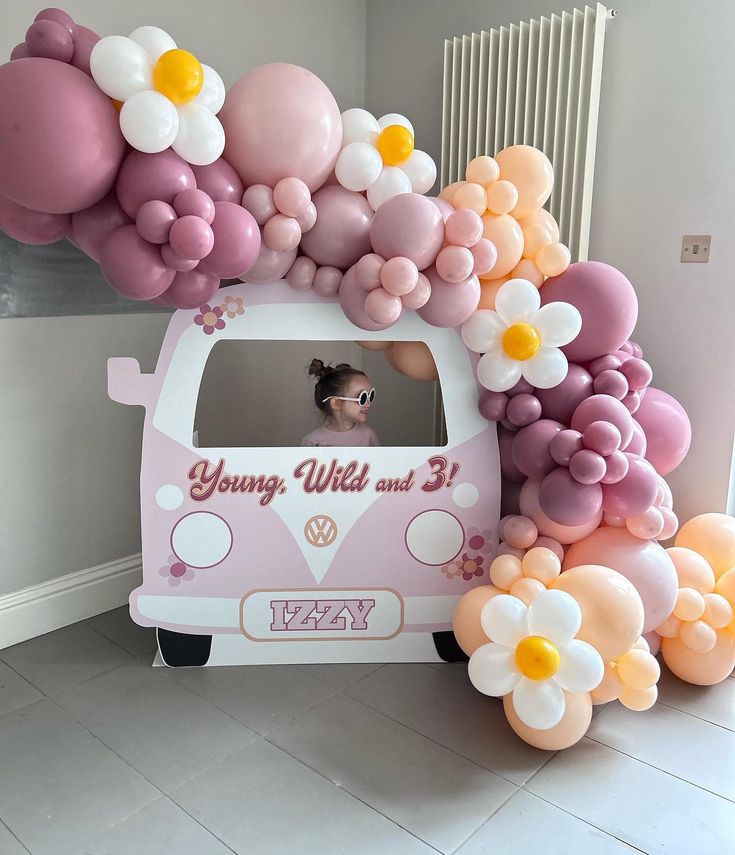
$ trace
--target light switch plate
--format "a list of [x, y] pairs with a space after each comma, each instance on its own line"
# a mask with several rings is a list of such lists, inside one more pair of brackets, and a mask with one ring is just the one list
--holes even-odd
[[682, 240], [681, 263], [707, 263], [709, 260], [711, 235], [685, 235]]

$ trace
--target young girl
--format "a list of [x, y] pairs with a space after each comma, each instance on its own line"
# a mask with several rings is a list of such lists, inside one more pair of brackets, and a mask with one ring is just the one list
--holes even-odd
[[366, 375], [362, 372], [345, 364], [340, 364], [335, 367], [326, 366], [320, 359], [313, 359], [309, 368], [309, 374], [316, 377], [315, 396], [316, 405], [325, 417], [322, 426], [314, 430], [303, 438], [301, 445], [322, 447], [335, 446], [351, 447], [358, 446], [380, 446], [379, 440], [374, 430], [367, 425], [368, 414], [375, 397], [375, 391]]

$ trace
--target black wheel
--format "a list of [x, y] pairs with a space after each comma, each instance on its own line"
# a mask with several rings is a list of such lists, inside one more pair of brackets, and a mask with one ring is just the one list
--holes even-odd
[[161, 628], [157, 628], [157, 638], [159, 650], [165, 664], [170, 667], [188, 667], [203, 666], [207, 664], [211, 651], [212, 635], [193, 635], [176, 632]]
[[438, 654], [447, 663], [468, 662], [469, 658], [460, 647], [453, 631], [433, 632], [433, 637], [436, 650]]

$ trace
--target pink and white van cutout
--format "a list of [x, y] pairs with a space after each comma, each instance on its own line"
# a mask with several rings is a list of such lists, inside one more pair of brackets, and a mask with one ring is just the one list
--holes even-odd
[[432, 351], [441, 379], [448, 440], [447, 447], [289, 448], [195, 448], [193, 426], [202, 373], [213, 345], [222, 340], [385, 340], [386, 332], [368, 333], [347, 320], [338, 304], [279, 282], [264, 286], [237, 285], [221, 289], [210, 306], [173, 313], [154, 374], [144, 375], [134, 358], [110, 358], [108, 365], [109, 396], [117, 402], [145, 407], [141, 481], [143, 584], [130, 595], [131, 616], [139, 625], [157, 627], [161, 659], [168, 665], [342, 662], [438, 661], [459, 652], [450, 629], [455, 603], [471, 586], [488, 583], [488, 568], [496, 549], [500, 501], [500, 475], [496, 428], [478, 414], [474, 356], [468, 352], [456, 330], [433, 327], [409, 312], [387, 333], [392, 340], [423, 340]]

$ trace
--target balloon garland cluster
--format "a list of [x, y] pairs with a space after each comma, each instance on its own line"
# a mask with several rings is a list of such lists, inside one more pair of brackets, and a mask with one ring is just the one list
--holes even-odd
[[[478, 557], [444, 574], [462, 596], [453, 619], [457, 640], [470, 658], [469, 677], [481, 692], [502, 697], [509, 723], [524, 740], [543, 748], [562, 748], [579, 740], [590, 724], [592, 704], [618, 700], [631, 709], [646, 710], [657, 700], [658, 648], [670, 670], [691, 683], [711, 684], [726, 678], [735, 664], [735, 522], [722, 514], [708, 514], [687, 522], [668, 551], [658, 542], [675, 536], [678, 524], [665, 476], [683, 461], [691, 440], [690, 423], [680, 403], [652, 385], [653, 371], [632, 336], [639, 311], [635, 290], [624, 274], [601, 262], [572, 263], [553, 216], [544, 208], [553, 188], [553, 167], [544, 153], [520, 144], [469, 162], [464, 179], [428, 198], [437, 170], [430, 156], [415, 147], [413, 124], [402, 114], [373, 115], [357, 107], [341, 114], [329, 89], [312, 72], [284, 62], [261, 66], [244, 75], [226, 92], [221, 77], [160, 28], [148, 26], [102, 39], [57, 8], [41, 11], [0, 71], [0, 229], [21, 242], [43, 244], [67, 238], [99, 264], [110, 285], [129, 299], [193, 310], [211, 336], [220, 328], [208, 305], [223, 280], [237, 278], [254, 286], [279, 279], [337, 304], [356, 327], [373, 332], [387, 329], [413, 310], [428, 324], [458, 329], [476, 367], [480, 414], [497, 424], [504, 498], [514, 512], [500, 521], [498, 550], [492, 564]], [[437, 379], [432, 355], [423, 342], [369, 342], [395, 369], [420, 381]]]

